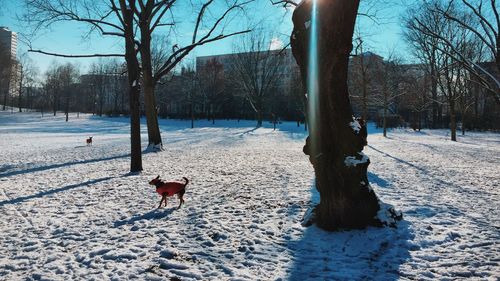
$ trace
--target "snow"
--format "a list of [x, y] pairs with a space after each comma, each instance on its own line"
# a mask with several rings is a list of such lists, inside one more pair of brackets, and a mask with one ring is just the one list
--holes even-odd
[[358, 119], [357, 121], [353, 115], [353, 121], [349, 123], [349, 125], [355, 133], [355, 134], [359, 134], [360, 130], [361, 130], [361, 126], [358, 121]]
[[358, 152], [358, 155], [362, 158], [358, 159], [356, 159], [360, 157], [352, 156], [346, 156], [344, 160], [344, 163], [346, 167], [354, 167], [360, 164], [363, 164], [368, 162], [369, 161], [369, 157], [365, 154], [362, 152]]
[[311, 20], [309, 20], [305, 22], [305, 28], [308, 29], [310, 28], [311, 24]]
[[[499, 238], [500, 216], [499, 211], [500, 135], [492, 133], [469, 133], [457, 142], [448, 141], [445, 130], [427, 130], [419, 133], [405, 130], [390, 131], [387, 139], [369, 125], [368, 147], [364, 151], [371, 159], [368, 176], [371, 185], [381, 201], [403, 212], [403, 220], [394, 228], [388, 227], [330, 233], [313, 226], [305, 227], [301, 225], [305, 212], [320, 199], [313, 187], [313, 170], [302, 150], [306, 134], [292, 123], [281, 124], [279, 130], [273, 132], [271, 124], [255, 130], [253, 121], [217, 121], [215, 126], [205, 121], [196, 121], [196, 129], [190, 129], [190, 121], [160, 120], [164, 151], [150, 152], [143, 154], [144, 173], [129, 174], [129, 130], [127, 118], [100, 118], [82, 115], [77, 119], [73, 114], [67, 124], [62, 116], [40, 118], [39, 113], [0, 113], [0, 280], [167, 280], [174, 277], [183, 280], [418, 280], [454, 280], [458, 279], [497, 280], [500, 276]], [[166, 180], [180, 180], [184, 175], [191, 181], [184, 196], [186, 205], [176, 211], [178, 200], [172, 197], [167, 208], [155, 209], [160, 199], [148, 182], [159, 174]], [[142, 125], [142, 145], [147, 148], [146, 130]], [[93, 135], [93, 146], [86, 147], [85, 140]]]

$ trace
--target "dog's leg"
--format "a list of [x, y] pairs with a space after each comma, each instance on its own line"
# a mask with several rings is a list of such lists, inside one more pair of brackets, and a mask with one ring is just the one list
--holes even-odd
[[166, 194], [164, 194], [163, 193], [162, 198], [158, 207], [158, 209], [162, 207], [161, 206], [163, 202], [164, 201], [165, 201], [165, 205], [166, 207], [166, 202], [167, 198], [166, 200]]
[[178, 197], [180, 201], [179, 205], [177, 209], [179, 209], [182, 205], [184, 203], [183, 196], [185, 192], [185, 189], [184, 189], [178, 193]]

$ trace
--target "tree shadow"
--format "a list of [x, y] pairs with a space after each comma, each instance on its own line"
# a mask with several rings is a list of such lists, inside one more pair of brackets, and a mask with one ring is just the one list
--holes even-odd
[[[393, 156], [374, 147], [370, 145], [367, 145], [372, 149], [380, 153], [396, 161], [406, 165], [415, 169], [421, 172], [425, 175], [432, 175], [432, 173], [427, 169], [417, 166], [416, 165], [404, 160], [397, 157]], [[458, 189], [463, 191], [468, 192], [465, 187], [440, 179], [436, 177], [432, 177], [433, 182], [448, 186], [454, 187]]]
[[168, 209], [154, 209], [143, 214], [138, 215], [140, 214], [135, 215], [130, 218], [116, 221], [114, 223], [114, 227], [116, 228], [129, 224], [133, 225], [135, 222], [145, 220], [154, 220], [161, 219], [170, 215], [173, 211], [177, 209], [178, 208], [170, 208]]
[[368, 172], [368, 179], [370, 183], [374, 183], [378, 185], [380, 187], [385, 188], [390, 187], [390, 183], [384, 179], [379, 177], [378, 175], [371, 172]]
[[36, 167], [23, 170], [21, 170], [9, 172], [0, 173], [0, 177], [7, 177], [25, 174], [35, 172], [45, 171], [48, 170], [71, 166], [73, 165], [84, 164], [95, 163], [97, 162], [113, 160], [130, 156], [130, 154], [123, 154], [125, 155], [120, 155], [116, 156], [85, 160], [62, 163]]
[[430, 173], [425, 169], [421, 167], [415, 165], [409, 162], [391, 155], [376, 148], [371, 145], [368, 145], [368, 147], [388, 157], [397, 161], [398, 162], [402, 163], [418, 170], [426, 174]]
[[239, 132], [235, 134], [237, 135], [241, 138], [245, 137], [244, 136], [252, 133], [258, 129], [262, 127], [257, 127], [253, 128], [243, 132]]
[[24, 202], [31, 199], [40, 198], [51, 195], [57, 193], [66, 191], [74, 189], [85, 186], [87, 186], [101, 182], [109, 180], [115, 178], [113, 177], [105, 177], [103, 178], [95, 179], [87, 181], [82, 183], [74, 184], [66, 186], [59, 188], [49, 190], [26, 196], [18, 197], [18, 198], [1, 201], [0, 202], [0, 207], [3, 207], [5, 205], [15, 204]]
[[[410, 230], [410, 224], [407, 220], [398, 221], [397, 228], [386, 227], [382, 228], [371, 227], [361, 230], [328, 232], [319, 228], [315, 225], [305, 228], [298, 239], [285, 241], [289, 252], [293, 258], [293, 264], [287, 271], [287, 280], [297, 281], [308, 280], [397, 280], [401, 278], [400, 268], [410, 257], [410, 251], [414, 246], [410, 241], [414, 239], [414, 235]], [[312, 201], [320, 202], [314, 184], [311, 189], [313, 194]]]

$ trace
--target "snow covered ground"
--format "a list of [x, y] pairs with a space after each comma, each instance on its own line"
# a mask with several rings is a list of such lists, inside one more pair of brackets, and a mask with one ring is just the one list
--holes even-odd
[[[67, 124], [62, 116], [41, 118], [37, 113], [0, 113], [0, 280], [371, 280], [454, 280], [459, 279], [500, 280], [500, 214], [499, 209], [500, 135], [492, 133], [469, 133], [456, 143], [449, 141], [446, 130], [415, 132], [404, 130], [390, 132], [387, 139], [371, 129], [365, 153], [371, 158], [368, 177], [380, 199], [403, 211], [404, 219], [397, 228], [371, 228], [364, 230], [328, 233], [315, 227], [303, 228], [299, 222], [311, 202], [319, 199], [313, 188], [313, 170], [301, 150], [306, 134], [292, 123], [283, 123], [277, 131], [267, 128], [253, 129], [254, 122], [218, 121], [215, 126], [207, 122], [197, 122], [205, 127], [189, 129], [189, 122], [161, 120], [165, 151], [143, 155], [144, 173], [137, 175], [129, 175], [129, 144], [127, 118], [72, 117]], [[148, 182], [159, 173], [165, 179], [180, 180], [183, 175], [191, 180], [185, 196], [186, 204], [177, 211], [177, 199], [170, 199], [167, 209], [156, 209], [160, 199]], [[94, 145], [87, 148], [84, 140], [93, 135]], [[143, 148], [147, 138], [143, 133]]]

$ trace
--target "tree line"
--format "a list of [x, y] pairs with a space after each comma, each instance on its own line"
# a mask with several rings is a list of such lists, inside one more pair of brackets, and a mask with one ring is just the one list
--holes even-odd
[[[28, 66], [20, 67], [25, 71], [21, 78], [17, 103], [21, 109], [23, 103], [32, 108], [38, 105], [39, 109], [90, 112], [100, 115], [127, 115], [131, 117], [132, 170], [143, 169], [140, 161], [139, 120], [141, 113], [146, 116], [150, 147], [162, 148], [157, 117], [192, 118], [207, 118], [214, 122], [216, 118], [255, 118], [260, 126], [264, 119], [306, 120], [305, 98], [300, 90], [300, 82], [290, 86], [284, 95], [276, 90], [285, 79], [285, 73], [279, 70], [280, 56], [265, 49], [262, 39], [255, 36], [239, 46], [230, 71], [221, 71], [225, 68], [216, 61], [208, 62], [203, 71], [194, 71], [193, 67], [185, 67], [178, 71], [184, 58], [196, 47], [232, 36], [248, 33], [249, 29], [224, 34], [229, 15], [236, 15], [248, 2], [225, 3], [225, 9], [212, 8], [213, 0], [192, 6], [194, 22], [192, 40], [182, 46], [168, 40], [160, 40], [161, 44], [155, 44], [155, 34], [162, 28], [171, 29], [175, 27], [174, 1], [103, 1], [103, 5], [97, 5], [94, 1], [26, 0], [29, 8], [24, 16], [36, 32], [60, 21], [73, 21], [89, 25], [92, 31], [104, 36], [119, 37], [124, 40], [124, 53], [111, 53], [78, 55], [58, 54], [30, 47], [30, 51], [62, 57], [118, 57], [122, 60], [97, 62], [82, 76], [77, 66], [69, 64], [55, 65], [45, 73], [39, 87], [29, 86]], [[354, 112], [359, 113], [367, 119], [378, 119], [385, 132], [386, 128], [400, 124], [403, 119], [417, 129], [424, 127], [451, 127], [452, 139], [456, 139], [457, 117], [461, 118], [462, 124], [479, 129], [496, 128], [498, 121], [490, 119], [498, 110], [498, 80], [480, 61], [494, 60], [498, 71], [497, 38], [498, 15], [494, 1], [491, 0], [492, 12], [465, 0], [447, 2], [435, 0], [410, 11], [404, 20], [406, 28], [405, 37], [419, 60], [415, 66], [403, 65], [400, 58], [391, 55], [381, 63], [366, 68], [362, 40], [354, 41], [356, 47], [350, 56], [360, 59], [350, 67], [350, 95], [354, 105]], [[289, 75], [297, 75], [290, 81], [300, 81], [298, 71], [287, 69]], [[14, 93], [4, 94], [4, 106], [8, 95], [12, 95], [10, 104], [15, 105]], [[375, 107], [375, 114], [368, 112]]]

